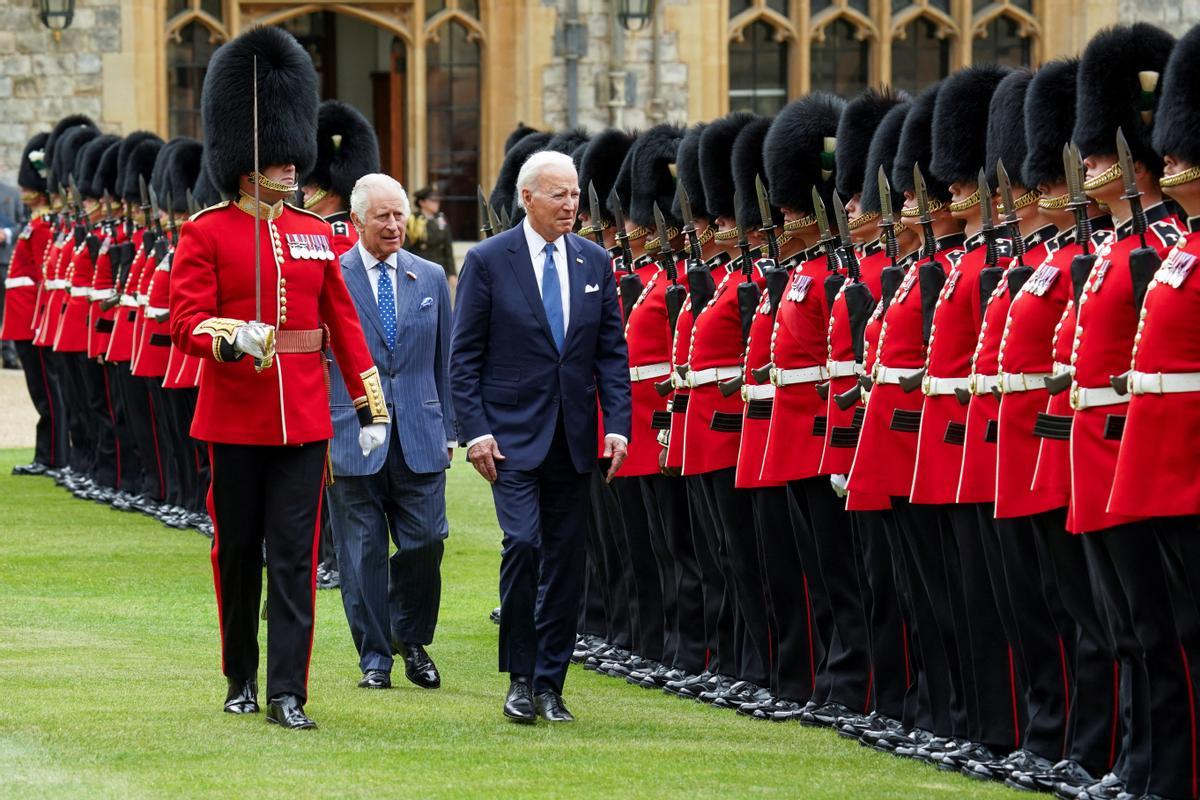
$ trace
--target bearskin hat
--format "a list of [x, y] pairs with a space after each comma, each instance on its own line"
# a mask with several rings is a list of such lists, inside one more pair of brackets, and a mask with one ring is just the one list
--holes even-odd
[[1076, 113], [1075, 91], [1079, 62], [1076, 58], [1055, 60], [1043, 65], [1033, 77], [1026, 91], [1024, 108], [1026, 156], [1022, 172], [1028, 188], [1035, 188], [1041, 183], [1052, 184], [1064, 180], [1062, 149], [1071, 139]]
[[518, 122], [517, 126], [508, 136], [505, 141], [504, 148], [505, 155], [521, 140], [527, 136], [539, 132], [537, 129], [527, 126], [522, 122]]
[[886, 89], [869, 88], [847, 104], [840, 118], [837, 132], [836, 153], [836, 188], [845, 201], [859, 192], [864, 182], [865, 168], [871, 141], [878, 126], [889, 110], [907, 97], [904, 93], [894, 94]]
[[[878, 175], [881, 165], [890, 182], [906, 121], [912, 106], [911, 101], [904, 101], [892, 107], [880, 122], [870, 144], [864, 170], [864, 180], [861, 189], [860, 206], [863, 213], [879, 213], [882, 209], [880, 200]], [[904, 201], [903, 194], [892, 184], [892, 207], [897, 213]]]
[[1076, 91], [1078, 99], [1073, 138], [1083, 157], [1116, 153], [1115, 139], [1118, 128], [1122, 129], [1134, 159], [1142, 162], [1151, 173], [1161, 175], [1162, 163], [1152, 144], [1155, 110], [1162, 88], [1159, 77], [1166, 68], [1175, 40], [1170, 34], [1150, 24], [1138, 23], [1131, 26], [1118, 26], [1099, 32], [1083, 51], [1078, 72]]
[[80, 162], [80, 157], [86, 145], [101, 134], [98, 129], [81, 126], [77, 126], [68, 130], [56, 141], [54, 152], [52, 169], [54, 182], [65, 190], [71, 177], [74, 176], [77, 182], [80, 178], [77, 168]]
[[735, 141], [742, 128], [758, 117], [746, 112], [735, 112], [707, 124], [701, 136], [699, 157], [700, 173], [704, 188], [705, 204], [711, 218], [724, 217], [731, 220], [736, 218], [734, 199], [735, 186], [732, 167], [732, 152]]
[[[257, 82], [259, 132], [258, 141], [260, 167], [294, 163], [297, 175], [309, 174], [317, 157], [317, 118], [318, 106], [317, 75], [310, 56], [291, 34], [274, 25], [253, 28], [218, 48], [209, 62], [201, 94], [201, 107], [206, 146], [212, 153], [207, 163], [214, 185], [232, 195], [238, 192], [239, 177], [254, 170], [253, 102]], [[257, 76], [254, 67], [255, 56], [257, 60]]]
[[380, 157], [377, 137], [374, 128], [355, 107], [337, 100], [325, 100], [319, 107], [317, 122], [317, 155], [312, 169], [300, 179], [300, 186], [314, 185], [340, 196], [347, 205], [354, 185], [362, 175], [380, 172]]
[[[758, 202], [755, 178], [761, 176], [769, 198], [770, 188], [764, 164], [764, 142], [773, 123], [773, 117], [759, 117], [746, 124], [739, 132], [734, 144], [731, 156], [732, 171], [738, 202], [735, 209], [737, 222], [749, 229], [762, 227], [762, 217]], [[778, 208], [772, 207], [771, 212], [776, 225], [782, 225], [783, 220]]]
[[[136, 203], [140, 202], [140, 195], [136, 175], [131, 182], [128, 178], [131, 154], [139, 145], [145, 142], [155, 142], [161, 145], [162, 141], [157, 135], [147, 131], [133, 131], [121, 142], [118, 155], [118, 167], [117, 184], [121, 199], [130, 202]], [[151, 176], [148, 169], [144, 174], [148, 182]]]
[[175, 137], [165, 142], [156, 154], [151, 175], [147, 181], [148, 187], [154, 190], [161, 208], [165, 210], [167, 191], [166, 181], [167, 165], [172, 153], [177, 146], [183, 141], [184, 137]]
[[583, 159], [589, 143], [585, 141], [577, 146], [570, 154], [576, 169], [577, 175], [582, 171]]
[[94, 196], [102, 197], [105, 192], [115, 201], [119, 199], [118, 175], [119, 171], [119, 153], [122, 140], [120, 137], [114, 137], [103, 153], [96, 172], [92, 179]]
[[79, 159], [80, 168], [76, 178], [81, 194], [91, 198], [100, 198], [104, 195], [105, 176], [101, 174], [101, 167], [105, 153], [111, 146], [119, 142], [120, 137], [109, 134], [103, 134], [92, 139], [81, 151]]
[[17, 182], [20, 187], [26, 190], [42, 193], [47, 193], [46, 176], [48, 172], [46, 145], [49, 138], [49, 132], [40, 132], [32, 137], [26, 144], [23, 150], [18, 170]]
[[930, 199], [946, 202], [950, 200], [949, 186], [932, 174], [930, 167], [932, 156], [932, 127], [935, 105], [941, 86], [940, 81], [924, 89], [912, 102], [906, 117], [893, 164], [889, 174], [893, 189], [900, 193], [915, 192], [914, 164], [919, 164]]
[[135, 203], [140, 201], [139, 178], [144, 179], [148, 187], [152, 182], [154, 168], [159, 152], [164, 146], [163, 142], [156, 137], [144, 139], [134, 147], [121, 167], [119, 175], [121, 196], [124, 200]]
[[1191, 165], [1200, 165], [1200, 87], [1197, 83], [1200, 67], [1200, 26], [1196, 26], [1181, 38], [1175, 46], [1165, 71], [1153, 133], [1153, 146], [1155, 151], [1163, 155], [1170, 154], [1186, 161]]
[[938, 94], [933, 117], [931, 174], [948, 186], [957, 182], [971, 184], [977, 183], [979, 170], [984, 167], [987, 159], [986, 134], [990, 101], [998, 85], [1011, 70], [991, 63], [962, 69], [944, 79]]
[[[54, 158], [58, 143], [67, 132], [79, 127], [89, 128], [98, 131], [97, 127], [90, 117], [80, 114], [66, 116], [56, 124], [50, 133], [46, 142], [43, 159], [46, 174], [47, 186], [51, 192], [56, 192], [59, 185], [65, 185], [67, 174], [57, 174]], [[74, 156], [72, 155], [72, 165]]]
[[586, 144], [590, 138], [588, 133], [583, 129], [577, 127], [553, 134], [545, 149], [570, 155], [582, 144]]
[[517, 202], [516, 184], [521, 166], [532, 154], [545, 148], [552, 134], [535, 132], [524, 137], [508, 151], [502, 163], [498, 177], [489, 199], [489, 203], [498, 215], [504, 210], [508, 210], [514, 222], [523, 215]]
[[653, 211], [656, 202], [668, 226], [681, 228], [681, 221], [672, 209], [676, 183], [671, 168], [676, 162], [679, 144], [686, 130], [681, 126], [664, 123], [652, 127], [640, 136], [630, 152], [633, 174], [637, 175], [637, 181], [632, 185], [629, 217], [635, 224], [653, 229], [656, 224]]
[[153, 178], [162, 208], [177, 213], [188, 213], [187, 193], [195, 184], [202, 167], [203, 146], [196, 140], [186, 137], [180, 137], [170, 141], [163, 147], [155, 164]]
[[764, 181], [768, 184], [771, 204], [801, 212], [812, 212], [811, 190], [814, 185], [826, 197], [836, 177], [836, 140], [838, 124], [846, 103], [841, 97], [825, 92], [815, 92], [784, 107], [776, 116], [763, 144]]
[[204, 164], [207, 159], [207, 149], [201, 154], [201, 165], [193, 189], [193, 199], [200, 208], [207, 208], [222, 201], [222, 195], [212, 183], [209, 171]]
[[633, 132], [634, 142], [626, 153], [624, 157], [608, 195], [601, 198], [610, 214], [616, 217], [616, 206], [614, 202], [619, 200], [621, 213], [627, 220], [630, 215], [630, 205], [633, 191], [632, 187], [633, 175], [633, 154], [642, 136], [641, 132]]
[[607, 201], [625, 158], [634, 143], [634, 135], [612, 127], [596, 134], [587, 144], [578, 168], [580, 186], [585, 210], [590, 211], [587, 207], [589, 184], [593, 184], [602, 207], [607, 208]]
[[[693, 215], [711, 219], [706, 207], [705, 196], [699, 166], [699, 148], [702, 134], [706, 124], [698, 123], [686, 132], [679, 145], [676, 158], [676, 178], [683, 186], [687, 194]], [[676, 219], [682, 219], [683, 213], [677, 198], [672, 206], [672, 213]]]
[[1021, 69], [1008, 74], [998, 85], [989, 105], [985, 164], [989, 184], [994, 187], [998, 186], [997, 163], [1002, 160], [1013, 183], [1030, 188], [1022, 173], [1027, 151], [1025, 136], [1024, 113], [1025, 98], [1032, 74], [1029, 70]]

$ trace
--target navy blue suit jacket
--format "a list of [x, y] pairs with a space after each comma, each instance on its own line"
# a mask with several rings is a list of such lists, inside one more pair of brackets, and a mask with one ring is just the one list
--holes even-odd
[[606, 433], [630, 436], [631, 400], [627, 352], [611, 263], [603, 248], [573, 233], [565, 236], [567, 272], [570, 289], [570, 314], [561, 355], [553, 342], [521, 224], [473, 247], [466, 256], [457, 290], [450, 358], [451, 390], [462, 444], [485, 434], [493, 434], [506, 460], [497, 462], [498, 469], [531, 470], [541, 465], [549, 449], [559, 413], [562, 417], [573, 464], [581, 474], [594, 469], [597, 452], [597, 395], [604, 415]]

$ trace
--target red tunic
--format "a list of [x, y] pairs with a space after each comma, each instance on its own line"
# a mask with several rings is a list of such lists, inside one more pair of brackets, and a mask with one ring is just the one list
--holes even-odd
[[66, 303], [58, 322], [58, 328], [54, 336], [53, 345], [54, 350], [64, 353], [86, 353], [88, 344], [91, 282], [95, 266], [85, 240], [75, 248], [68, 268], [69, 278], [69, 288], [66, 292]]
[[[625, 333], [629, 351], [633, 408], [631, 434], [627, 457], [619, 472], [622, 477], [654, 475], [659, 474], [659, 456], [662, 450], [656, 438], [662, 425], [669, 422], [669, 396], [660, 395], [655, 386], [671, 378], [671, 336], [666, 305], [666, 290], [671, 284], [664, 270], [659, 269], [647, 278], [643, 291], [632, 308], [625, 326]], [[652, 375], [632, 380], [635, 369], [644, 369]]]
[[[883, 327], [883, 310], [881, 302], [877, 302], [873, 313], [864, 329], [864, 368], [869, 375], [878, 361], [878, 346]], [[847, 511], [874, 511], [891, 509], [891, 498], [885, 494], [875, 494], [860, 490], [853, 490], [848, 493], [846, 501]], [[860, 439], [862, 422], [865, 418], [867, 402], [870, 394], [863, 392], [857, 405], [852, 407], [855, 417]], [[882, 271], [890, 263], [885, 256], [872, 270], [877, 270], [879, 275], [878, 294], [873, 290], [873, 296], [882, 297]], [[849, 452], [850, 461], [845, 470], [847, 477], [853, 465], [853, 460], [857, 453], [857, 447]], [[830, 400], [834, 397], [831, 386]], [[868, 263], [869, 259], [865, 259], [860, 264]], [[844, 301], [840, 305], [846, 307]]]
[[[226, 359], [235, 355], [231, 340], [237, 327], [256, 316], [256, 283], [253, 257], [255, 215], [228, 201], [201, 212], [183, 225], [174, 258], [169, 292], [172, 340], [187, 354], [205, 358], [191, 435], [207, 442], [266, 445], [295, 444], [329, 439], [332, 433], [325, 373], [320, 352], [276, 353], [272, 364], [258, 372], [251, 358]], [[281, 204], [258, 222], [260, 232], [262, 321], [275, 327], [279, 336], [288, 331], [312, 331], [328, 325], [331, 345], [349, 393], [365, 422], [387, 420], [377, 375], [337, 259], [304, 259], [286, 247], [289, 234], [330, 236], [329, 224], [317, 216]]]
[[[1133, 304], [1132, 281], [1129, 269], [1129, 253], [1141, 245], [1139, 237], [1131, 235], [1130, 223], [1126, 222], [1117, 231], [1117, 238], [1096, 249], [1097, 260], [1088, 278], [1079, 305], [1072, 357], [1076, 370], [1072, 393], [1077, 387], [1111, 389], [1110, 377], [1128, 371], [1139, 316]], [[1107, 511], [1120, 444], [1120, 427], [1124, 424], [1128, 402], [1111, 405], [1076, 409], [1071, 436], [1072, 492], [1067, 521], [1068, 530], [1077, 533], [1096, 531], [1134, 520], [1147, 514], [1118, 514]], [[1147, 244], [1163, 257], [1181, 235], [1178, 220], [1160, 204], [1145, 211], [1151, 224], [1146, 236]]]
[[763, 290], [752, 321], [743, 362], [743, 390], [741, 394], [743, 401], [742, 427], [736, 466], [735, 486], [739, 488], [753, 488], [780, 485], [780, 481], [764, 480], [762, 475], [767, 444], [768, 431], [772, 423], [776, 388], [769, 382], [760, 382], [752, 375], [753, 370], [763, 366], [770, 361], [775, 317], [771, 314], [769, 294]]
[[[1200, 392], [1131, 394], [1108, 511], [1129, 516], [1172, 516], [1200, 514], [1200, 455]], [[1189, 219], [1190, 233], [1176, 244], [1148, 287], [1132, 356], [1132, 369], [1142, 373], [1200, 373], [1200, 275], [1192, 274], [1200, 271], [1200, 218]]]
[[357, 230], [350, 221], [348, 211], [342, 211], [326, 217], [326, 221], [330, 223], [331, 231], [330, 242], [333, 253], [338, 258], [357, 244], [359, 238]]
[[42, 214], [37, 214], [21, 231], [12, 249], [8, 274], [6, 278], [2, 325], [0, 329], [0, 340], [11, 341], [31, 341], [34, 335], [34, 319], [39, 291], [43, 278], [43, 263], [52, 239], [52, 227]]
[[143, 246], [144, 229], [134, 232], [133, 240], [137, 247], [127, 275], [123, 293], [115, 310], [114, 325], [106, 353], [106, 360], [115, 363], [128, 362], [132, 359], [134, 330], [137, 317], [137, 287], [147, 263], [147, 254]]
[[54, 244], [49, 248], [44, 269], [44, 281], [40, 301], [44, 304], [35, 321], [35, 330], [34, 345], [52, 347], [58, 330], [58, 324], [69, 297], [69, 283], [67, 271], [75, 246], [73, 236], [65, 227], [57, 236]]
[[829, 274], [826, 257], [822, 255], [806, 260], [796, 268], [788, 289], [783, 295], [771, 335], [768, 355], [762, 362], [772, 361], [777, 370], [788, 370], [820, 368], [820, 376], [809, 381], [780, 385], [776, 388], [762, 466], [762, 477], [772, 482], [785, 482], [819, 475], [827, 427], [826, 404], [815, 388], [827, 379], [826, 370], [829, 311], [823, 283]]
[[142, 318], [135, 350], [137, 356], [132, 365], [132, 374], [137, 377], [163, 378], [166, 373], [171, 342], [169, 320], [160, 321], [155, 318], [169, 311], [169, 292], [170, 270], [172, 255], [168, 254], [150, 273], [149, 284], [146, 292], [147, 303], [142, 312]]

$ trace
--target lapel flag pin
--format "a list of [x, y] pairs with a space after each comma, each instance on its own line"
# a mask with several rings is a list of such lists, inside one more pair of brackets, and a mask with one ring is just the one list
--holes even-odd
[[414, 281], [418, 279], [415, 273], [411, 271], [406, 270], [405, 274], [409, 279]]

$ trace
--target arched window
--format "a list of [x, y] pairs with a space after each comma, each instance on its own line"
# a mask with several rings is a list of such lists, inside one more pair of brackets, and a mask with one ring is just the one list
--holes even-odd
[[838, 18], [823, 28], [812, 44], [811, 57], [811, 89], [833, 92], [848, 97], [857, 93], [866, 87], [869, 80], [870, 58], [870, 44], [865, 36], [860, 37], [858, 28], [843, 18]]
[[168, 78], [167, 82], [168, 102], [168, 128], [170, 137], [189, 136], [198, 139], [203, 139], [200, 101], [201, 91], [208, 62], [220, 42], [211, 30], [198, 22], [191, 22], [177, 31], [176, 36], [168, 41], [167, 52]]
[[1027, 67], [1031, 65], [1033, 38], [1023, 30], [1023, 26], [1015, 19], [1007, 15], [994, 17], [977, 35], [972, 45], [972, 59], [974, 63], [994, 63], [1014, 67]]
[[473, 32], [454, 18], [435, 30], [426, 47], [428, 180], [442, 195], [442, 208], [456, 239], [475, 239], [477, 219], [475, 196], [479, 170], [479, 140], [481, 101], [481, 70], [480, 47]]
[[729, 47], [729, 91], [731, 111], [745, 110], [761, 114], [774, 114], [786, 104], [788, 95], [788, 42], [779, 40], [775, 28], [764, 21], [759, 20], [742, 29], [742, 39], [731, 41]]
[[892, 87], [915, 94], [926, 86], [948, 75], [950, 70], [951, 42], [938, 25], [929, 18], [922, 16], [914, 20], [898, 32], [891, 45], [892, 69]]

